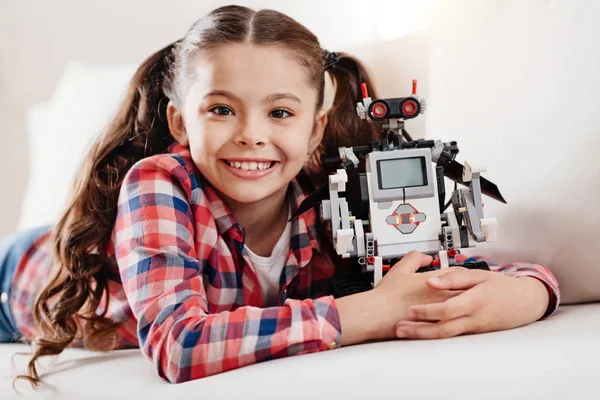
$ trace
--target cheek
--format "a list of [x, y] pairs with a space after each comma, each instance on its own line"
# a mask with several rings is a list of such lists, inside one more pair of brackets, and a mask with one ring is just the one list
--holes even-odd
[[188, 135], [190, 151], [197, 166], [210, 164], [220, 148], [223, 144], [221, 139], [226, 137], [226, 135], [222, 134], [207, 122], [195, 121], [188, 125], [187, 131]]
[[281, 145], [288, 157], [300, 161], [300, 158], [303, 162], [307, 156], [309, 138], [312, 131], [312, 124], [305, 124], [292, 132], [286, 132], [285, 137]]

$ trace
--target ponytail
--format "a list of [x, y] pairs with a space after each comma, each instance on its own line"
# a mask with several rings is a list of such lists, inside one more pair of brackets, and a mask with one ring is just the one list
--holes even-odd
[[366, 69], [356, 58], [344, 53], [336, 53], [337, 57], [336, 62], [326, 66], [334, 82], [335, 92], [333, 104], [328, 113], [328, 122], [324, 132], [323, 139], [314, 155], [313, 163], [320, 166], [320, 156], [337, 153], [337, 149], [341, 146], [348, 147], [366, 144], [379, 139], [380, 133], [380, 128], [379, 124], [360, 119], [356, 111], [356, 104], [362, 101], [361, 83], [366, 83], [371, 97], [377, 98], [376, 90]]
[[[173, 141], [169, 131], [166, 112], [169, 99], [165, 93], [173, 57], [175, 42], [147, 58], [137, 70], [127, 90], [126, 95], [116, 115], [103, 134], [91, 148], [76, 179], [70, 201], [52, 234], [56, 266], [52, 277], [37, 297], [33, 313], [40, 334], [27, 369], [28, 374], [17, 377], [26, 379], [35, 386], [40, 382], [35, 363], [39, 357], [59, 354], [81, 333], [85, 348], [96, 350], [108, 350], [115, 347], [117, 338], [115, 330], [119, 325], [105, 317], [108, 307], [108, 278], [112, 263], [108, 253], [117, 212], [118, 197], [123, 180], [127, 172], [135, 163], [143, 158], [165, 151]], [[107, 300], [101, 312], [97, 312], [103, 297]], [[84, 327], [80, 326], [80, 321], [84, 321]]]

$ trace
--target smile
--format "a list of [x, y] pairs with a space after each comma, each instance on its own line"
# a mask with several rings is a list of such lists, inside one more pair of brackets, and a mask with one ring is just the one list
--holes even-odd
[[248, 171], [260, 171], [267, 170], [273, 167], [276, 161], [247, 161], [227, 160], [223, 160], [228, 166], [236, 168], [241, 170]]
[[228, 159], [230, 160], [220, 159], [229, 173], [238, 178], [254, 180], [263, 178], [277, 170], [277, 167], [280, 163], [276, 161], [261, 159], [250, 159], [240, 160]]

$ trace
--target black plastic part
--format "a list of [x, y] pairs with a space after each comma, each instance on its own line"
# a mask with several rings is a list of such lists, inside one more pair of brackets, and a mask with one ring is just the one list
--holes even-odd
[[322, 185], [306, 198], [304, 200], [297, 209], [292, 215], [289, 220], [290, 221], [306, 211], [320, 204], [324, 199], [328, 199], [329, 195], [328, 184]]
[[[485, 270], [489, 271], [490, 269], [486, 261], [480, 261], [478, 262], [470, 262], [464, 263], [461, 265], [453, 265], [449, 267], [462, 267], [468, 269], [472, 269]], [[419, 273], [433, 271], [439, 269], [439, 267], [435, 267], [435, 266], [430, 265], [428, 266], [419, 268], [416, 272]]]
[[435, 146], [435, 142], [432, 140], [419, 139], [419, 140], [408, 141], [402, 143], [402, 149], [421, 148], [431, 148]]
[[459, 228], [461, 244], [460, 248], [465, 248], [469, 247], [469, 239], [468, 230], [467, 226], [463, 225]]
[[419, 268], [416, 272], [419, 273], [427, 272], [432, 271], [439, 269], [440, 268], [430, 265], [428, 266]]
[[[436, 165], [440, 165], [444, 167], [445, 176], [455, 182], [468, 186], [468, 183], [463, 182], [462, 177], [464, 166], [456, 161], [440, 156]], [[481, 193], [506, 204], [506, 201], [501, 194], [498, 188], [495, 184], [480, 176]]]
[[446, 195], [445, 186], [444, 174], [444, 170], [442, 166], [437, 166], [436, 168], [437, 186], [438, 192], [439, 208], [442, 214], [445, 211], [444, 206], [445, 199]]
[[[331, 279], [334, 298], [338, 298], [350, 295], [367, 291], [373, 288], [373, 272], [368, 273], [355, 273], [351, 275], [342, 275], [336, 274]], [[490, 271], [488, 264], [484, 261], [480, 261], [478, 262], [468, 262], [461, 265], [454, 265], [449, 267], [461, 267], [473, 270], [485, 270]], [[430, 265], [428, 266], [419, 268], [416, 272], [420, 273], [438, 270], [439, 267]]]
[[359, 176], [359, 183], [361, 191], [361, 202], [364, 204], [369, 205], [369, 198], [368, 183], [367, 174], [365, 173], [360, 173]]
[[388, 142], [391, 138], [392, 144], [393, 142], [394, 149], [400, 149], [402, 141], [401, 140], [401, 136], [398, 135], [392, 131], [389, 131], [388, 134]]
[[350, 160], [348, 160], [342, 164], [342, 167], [346, 170], [352, 167], [354, 167], [354, 163]]
[[476, 262], [471, 262], [463, 263], [461, 266], [465, 268], [470, 269], [485, 270], [490, 271], [489, 265], [484, 261], [480, 261]]

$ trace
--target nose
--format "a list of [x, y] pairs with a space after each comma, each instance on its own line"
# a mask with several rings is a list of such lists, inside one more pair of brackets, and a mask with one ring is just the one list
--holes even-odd
[[250, 117], [240, 124], [235, 140], [238, 145], [246, 147], [262, 147], [268, 142], [268, 128], [263, 124], [261, 122], [259, 118], [254, 118]]

